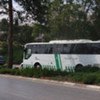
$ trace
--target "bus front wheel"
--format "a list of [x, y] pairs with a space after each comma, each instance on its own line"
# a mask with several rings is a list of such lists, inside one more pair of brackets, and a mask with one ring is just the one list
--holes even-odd
[[39, 64], [41, 63], [35, 63], [34, 66], [34, 68], [39, 69], [43, 67]]

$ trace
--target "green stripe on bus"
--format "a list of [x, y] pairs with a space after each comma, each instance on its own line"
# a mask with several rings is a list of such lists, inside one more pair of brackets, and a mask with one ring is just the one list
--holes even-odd
[[61, 59], [60, 54], [55, 54], [54, 57], [55, 55], [55, 60], [57, 69], [61, 69], [62, 67]]
[[59, 53], [59, 57], [60, 69], [62, 69], [62, 63], [60, 54]]
[[59, 69], [59, 63], [58, 58], [58, 54], [53, 55], [55, 56], [55, 60], [57, 69]]

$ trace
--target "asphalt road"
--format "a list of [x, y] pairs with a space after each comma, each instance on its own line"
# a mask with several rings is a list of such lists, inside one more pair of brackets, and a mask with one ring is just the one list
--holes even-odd
[[62, 86], [60, 83], [59, 85], [50, 83], [46, 83], [38, 81], [33, 80], [35, 81], [24, 79], [14, 78], [10, 77], [6, 77], [0, 76], [0, 100], [100, 100], [100, 91], [91, 90], [87, 89], [84, 89], [76, 87], [66, 86]]

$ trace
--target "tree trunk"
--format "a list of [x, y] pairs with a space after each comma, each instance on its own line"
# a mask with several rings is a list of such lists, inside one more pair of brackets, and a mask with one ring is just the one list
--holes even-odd
[[9, 28], [8, 41], [8, 68], [12, 68], [13, 64], [13, 9], [12, 11], [13, 7], [12, 4], [12, 0], [9, 0]]

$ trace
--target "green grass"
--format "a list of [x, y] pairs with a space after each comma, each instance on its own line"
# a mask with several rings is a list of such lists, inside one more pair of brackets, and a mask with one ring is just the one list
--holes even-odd
[[54, 80], [65, 81], [75, 82], [79, 83], [88, 84], [93, 84], [100, 85], [100, 68], [97, 70], [95, 70], [95, 68], [92, 69], [89, 67], [87, 67], [87, 71], [85, 67], [85, 70], [78, 71], [80, 70], [72, 72], [66, 71], [57, 70], [44, 68], [44, 69], [27, 68], [21, 69], [13, 69], [1, 68], [0, 70], [0, 74], [4, 74], [17, 75], [28, 77], [42, 78], [46, 78]]

